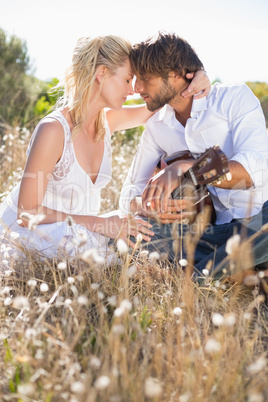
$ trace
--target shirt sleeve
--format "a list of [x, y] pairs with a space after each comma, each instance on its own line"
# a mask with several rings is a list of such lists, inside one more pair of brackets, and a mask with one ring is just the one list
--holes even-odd
[[234, 91], [231, 87], [229, 90], [228, 105], [229, 120], [232, 127], [230, 127], [233, 139], [233, 155], [231, 159], [240, 163], [247, 171], [251, 177], [255, 187], [259, 187], [263, 186], [263, 172], [267, 169], [268, 153], [268, 138], [264, 115], [259, 101], [246, 84], [245, 84], [240, 87], [240, 91], [237, 91], [237, 86]]
[[153, 137], [153, 134], [148, 121], [137, 150], [126, 179], [122, 188], [119, 203], [120, 211], [124, 214], [130, 213], [130, 202], [135, 197], [141, 195], [148, 181], [152, 176], [159, 161], [164, 154], [164, 151], [158, 146]]

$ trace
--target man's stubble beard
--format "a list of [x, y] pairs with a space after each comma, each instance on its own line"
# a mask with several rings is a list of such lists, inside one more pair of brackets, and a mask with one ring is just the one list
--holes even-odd
[[176, 89], [175, 89], [169, 84], [163, 80], [163, 85], [160, 89], [158, 93], [152, 98], [150, 103], [147, 103], [147, 109], [152, 112], [153, 112], [158, 109], [163, 107], [166, 103], [167, 104], [173, 100], [178, 94]]

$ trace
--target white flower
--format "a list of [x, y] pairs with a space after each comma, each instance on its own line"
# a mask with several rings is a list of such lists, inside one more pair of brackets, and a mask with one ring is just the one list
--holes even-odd
[[127, 277], [131, 278], [134, 274], [135, 276], [135, 274], [137, 270], [137, 268], [135, 264], [132, 264], [128, 269], [127, 273]]
[[119, 317], [128, 312], [132, 309], [132, 303], [128, 300], [124, 299], [120, 304], [119, 308], [115, 309], [114, 314], [115, 317]]
[[1, 291], [1, 294], [9, 294], [11, 289], [10, 288], [9, 286], [5, 286]]
[[153, 398], [161, 395], [162, 391], [162, 387], [158, 380], [152, 377], [148, 377], [145, 381], [145, 393], [146, 397], [151, 398]]
[[75, 281], [73, 277], [68, 277], [67, 281], [68, 281], [69, 284], [73, 284]]
[[179, 263], [182, 267], [186, 267], [188, 263], [187, 259], [181, 259], [180, 258]]
[[104, 298], [104, 293], [100, 291], [98, 291], [97, 295], [100, 300], [103, 300]]
[[116, 301], [117, 299], [115, 295], [111, 296], [107, 298], [108, 303], [112, 306], [116, 306]]
[[264, 402], [264, 398], [262, 394], [260, 393], [250, 393], [248, 396], [248, 397], [247, 401], [250, 402]]
[[126, 243], [123, 239], [118, 239], [117, 242], [117, 246], [119, 253], [123, 255], [124, 254], [128, 253], [128, 247]]
[[33, 230], [44, 220], [45, 216], [44, 214], [39, 214], [35, 215], [32, 215], [29, 220], [28, 224], [28, 228], [29, 230]]
[[264, 370], [267, 364], [267, 363], [266, 359], [262, 356], [254, 363], [250, 365], [247, 369], [250, 374], [255, 374], [259, 373], [259, 372]]
[[103, 390], [107, 388], [109, 386], [110, 382], [110, 378], [107, 376], [100, 376], [95, 382], [94, 384], [95, 388], [99, 390]]
[[160, 254], [156, 251], [154, 251], [149, 254], [149, 259], [152, 260], [158, 260], [160, 258]]
[[35, 389], [34, 385], [30, 383], [26, 384], [22, 384], [18, 385], [18, 393], [22, 395], [29, 396], [27, 395], [32, 395], [34, 393]]
[[227, 314], [226, 315], [224, 318], [224, 323], [225, 325], [230, 327], [235, 325], [236, 321], [236, 317], [234, 313], [231, 312]]
[[141, 250], [140, 253], [140, 257], [142, 258], [146, 258], [148, 256], [149, 252], [148, 250]]
[[91, 289], [95, 290], [99, 288], [100, 285], [97, 283], [92, 283], [90, 287], [91, 287]]
[[221, 344], [216, 340], [212, 338], [208, 340], [205, 346], [205, 351], [209, 354], [211, 354], [217, 352], [221, 350]]
[[31, 280], [28, 280], [27, 284], [29, 285], [27, 286], [34, 287], [37, 285], [37, 281], [34, 279], [29, 279]]
[[87, 305], [88, 303], [88, 298], [84, 295], [80, 295], [82, 296], [79, 296], [77, 300], [79, 304], [83, 305]]
[[138, 233], [137, 238], [136, 236], [137, 244], [137, 245], [142, 242], [143, 238], [141, 233]]
[[11, 239], [14, 240], [15, 240], [20, 237], [20, 234], [16, 232], [11, 232], [10, 235]]
[[30, 339], [34, 338], [37, 334], [37, 333], [36, 329], [32, 328], [27, 328], [25, 332], [25, 337], [26, 339]]
[[179, 307], [175, 307], [172, 312], [173, 312], [174, 315], [179, 316], [182, 314], [182, 309]]
[[57, 268], [60, 270], [65, 270], [67, 267], [67, 263], [64, 261], [63, 261], [61, 262], [57, 265]]
[[226, 246], [226, 250], [225, 248], [227, 254], [230, 255], [237, 249], [240, 244], [241, 238], [239, 234], [236, 234], [227, 240]]
[[94, 356], [90, 359], [89, 363], [91, 367], [96, 369], [100, 368], [101, 364], [101, 362], [99, 358], [95, 356]]
[[85, 392], [85, 387], [83, 383], [78, 381], [76, 381], [71, 384], [71, 391], [78, 394], [81, 394]]
[[213, 313], [212, 316], [212, 321], [215, 326], [220, 326], [224, 324], [224, 319], [223, 315], [222, 315], [219, 313]]
[[4, 301], [4, 306], [8, 306], [11, 305], [13, 301], [11, 297], [6, 297]]
[[42, 283], [40, 286], [40, 291], [44, 293], [46, 293], [49, 289], [48, 285], [46, 283]]
[[208, 276], [209, 274], [209, 270], [207, 269], [203, 269], [202, 272], [204, 276]]
[[28, 299], [24, 296], [19, 296], [15, 298], [13, 302], [13, 307], [19, 309], [29, 308], [30, 306]]
[[72, 300], [68, 298], [64, 301], [65, 306], [67, 306], [67, 307], [72, 304]]

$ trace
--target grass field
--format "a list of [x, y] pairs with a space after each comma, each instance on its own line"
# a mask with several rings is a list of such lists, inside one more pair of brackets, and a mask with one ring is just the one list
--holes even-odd
[[[5, 259], [1, 262], [0, 309], [0, 351], [0, 401], [101, 401], [122, 402], [163, 401], [198, 402], [207, 401], [264, 402], [268, 400], [267, 373], [268, 310], [264, 295], [258, 290], [262, 281], [262, 276], [247, 279], [247, 286], [214, 279], [206, 272], [200, 284], [196, 284], [183, 274], [180, 265], [172, 266], [161, 256], [142, 253], [135, 257], [122, 252], [120, 264], [107, 266], [79, 255], [75, 260], [65, 261], [41, 260], [37, 253], [25, 251], [27, 257], [13, 261], [6, 250]], [[18, 131], [8, 129], [0, 150], [1, 171], [0, 176], [0, 190], [2, 199], [20, 179], [25, 160], [25, 152], [29, 136], [26, 130], [22, 136]], [[126, 143], [120, 134], [113, 142], [114, 153], [113, 180], [103, 192], [102, 213], [117, 208], [119, 193], [138, 142], [137, 136]]]

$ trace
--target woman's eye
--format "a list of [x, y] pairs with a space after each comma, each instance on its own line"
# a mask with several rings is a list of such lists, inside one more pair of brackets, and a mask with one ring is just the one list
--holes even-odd
[[127, 80], [128, 85], [130, 82], [130, 80]]

